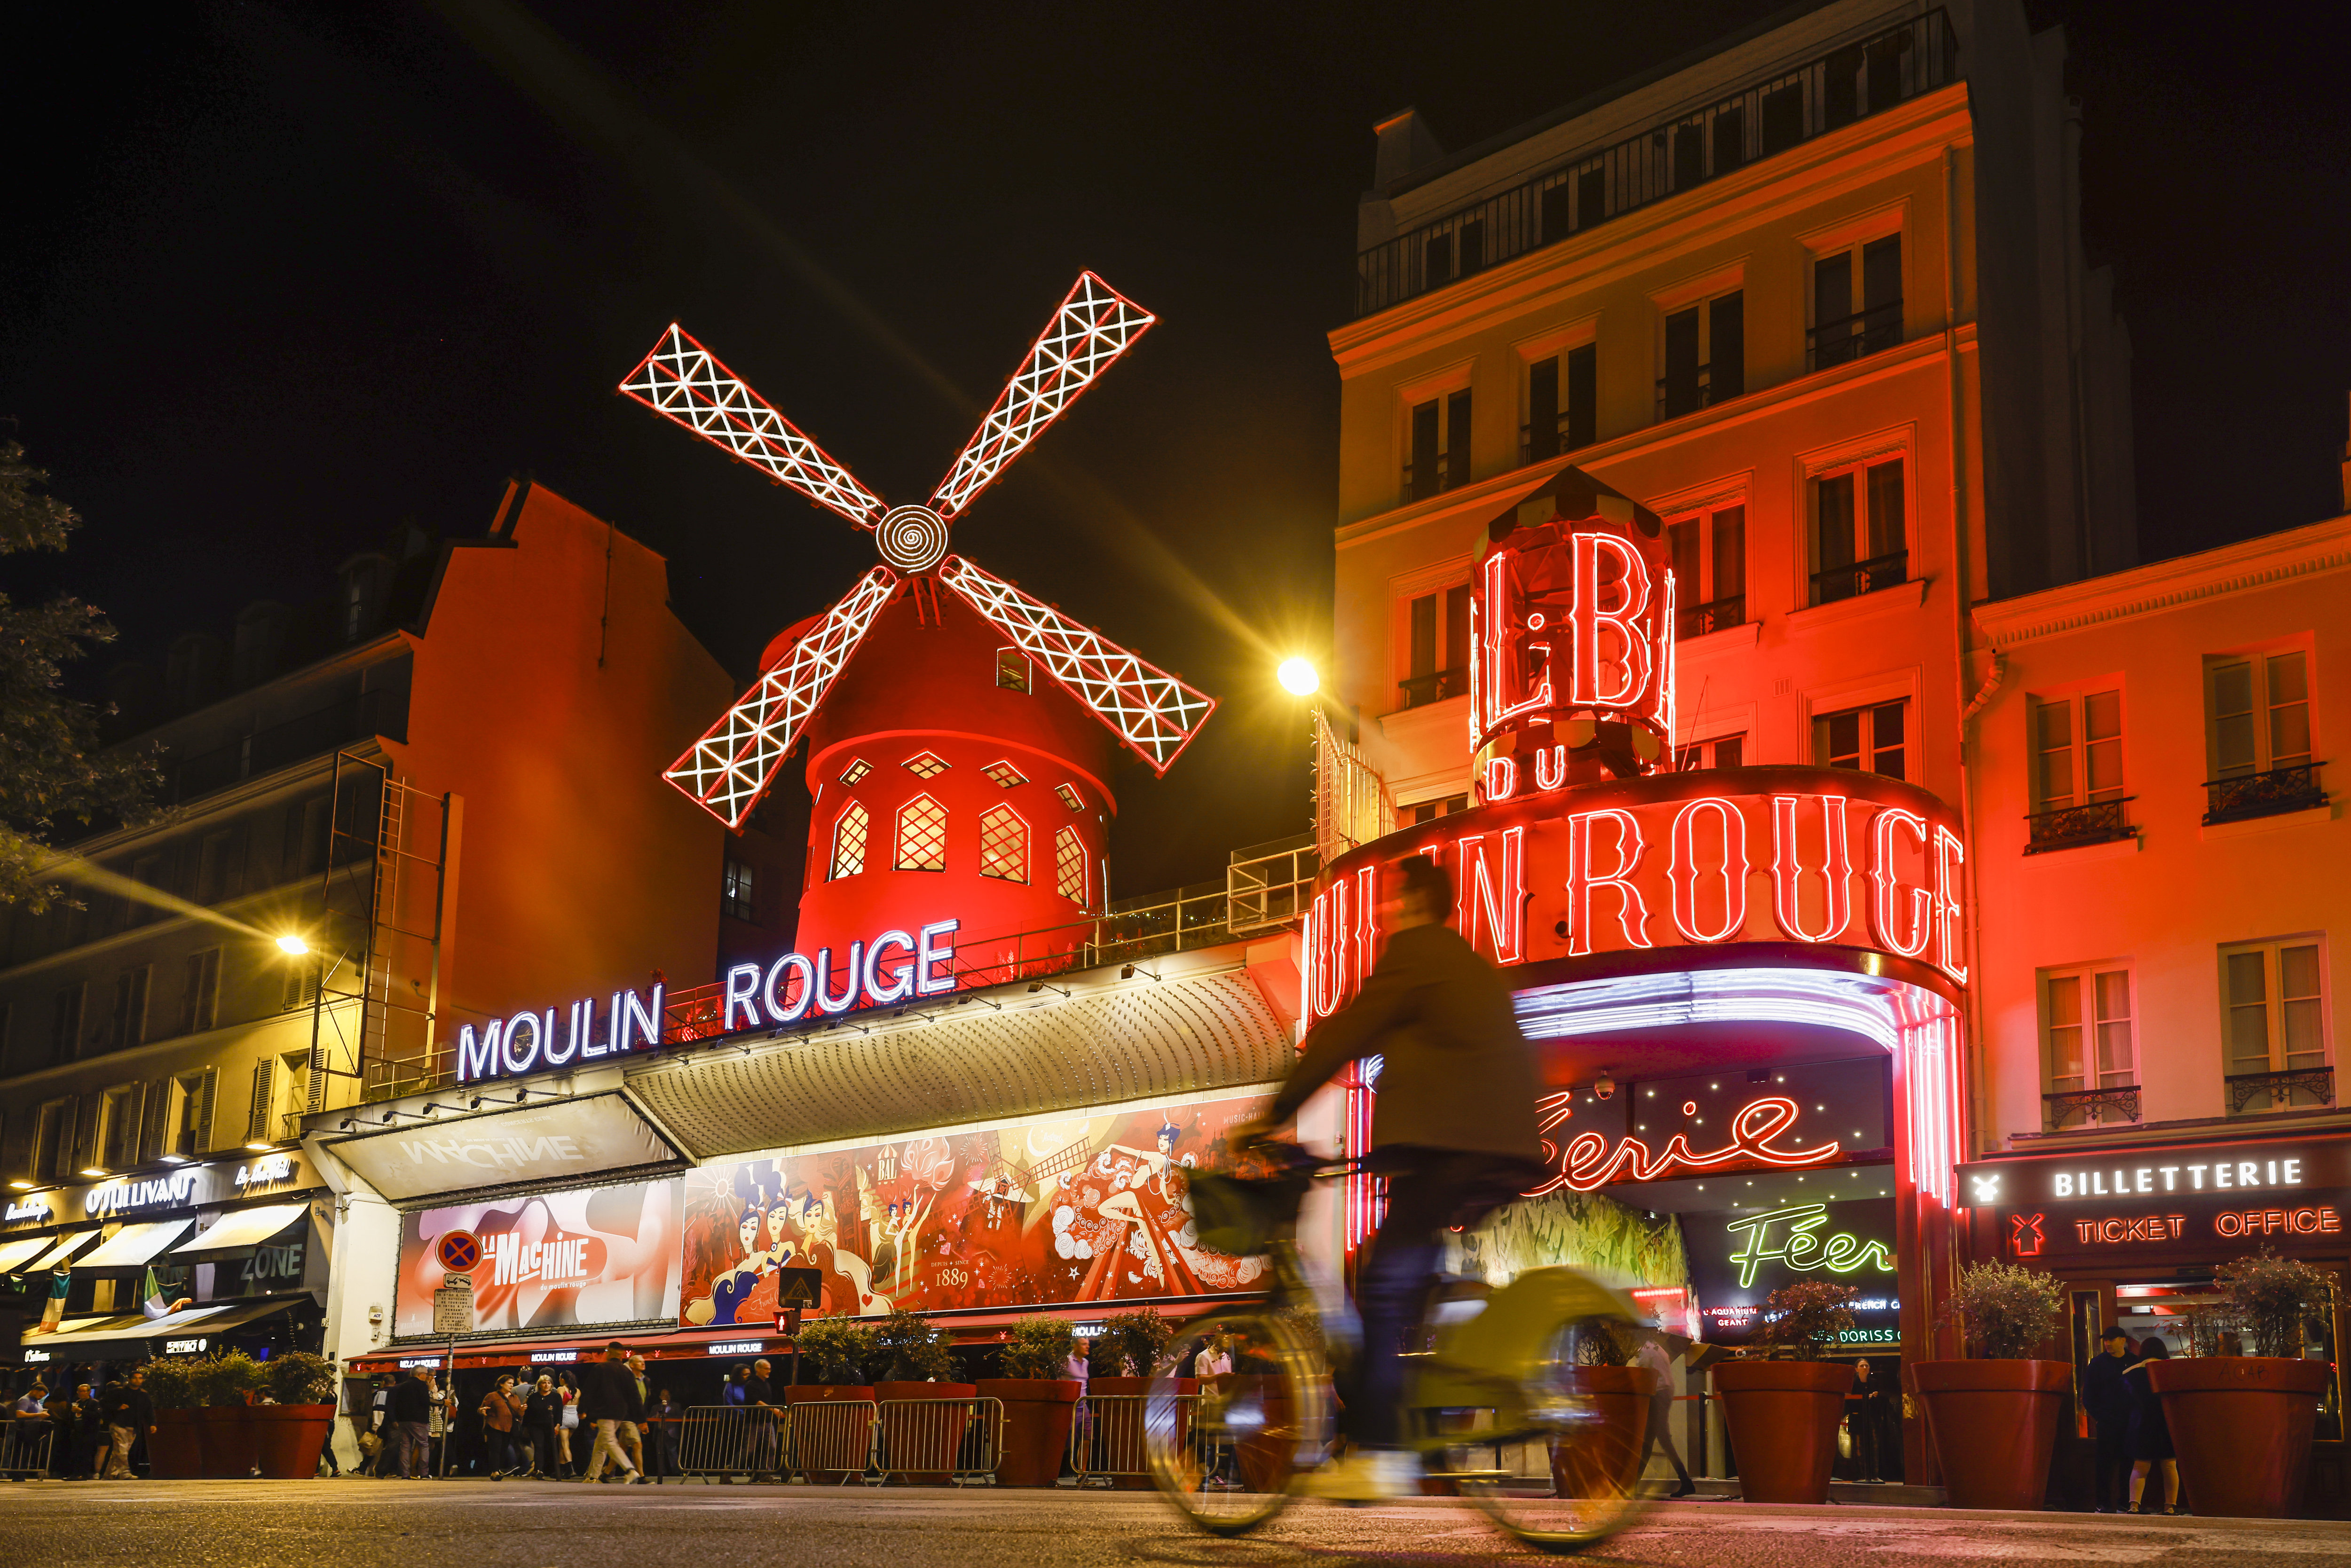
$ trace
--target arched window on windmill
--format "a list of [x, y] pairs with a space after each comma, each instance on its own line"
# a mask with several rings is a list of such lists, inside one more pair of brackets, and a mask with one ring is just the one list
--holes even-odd
[[980, 816], [980, 874], [1022, 884], [1029, 881], [1029, 824], [1008, 804], [1000, 803], [986, 810]]
[[903, 871], [945, 872], [947, 815], [946, 808], [929, 795], [917, 795], [897, 812], [897, 851], [894, 868]]
[[1068, 825], [1059, 828], [1055, 836], [1055, 870], [1057, 892], [1083, 908], [1087, 903], [1086, 852], [1075, 830]]
[[832, 841], [832, 851], [828, 880], [835, 880], [861, 873], [864, 868], [870, 821], [867, 810], [862, 803], [852, 801], [837, 818]]

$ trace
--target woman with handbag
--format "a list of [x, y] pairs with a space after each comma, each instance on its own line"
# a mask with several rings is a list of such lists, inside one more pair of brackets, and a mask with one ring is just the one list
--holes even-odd
[[515, 1435], [525, 1416], [525, 1407], [510, 1395], [515, 1380], [512, 1374], [499, 1375], [495, 1386], [480, 1405], [486, 1457], [492, 1480], [501, 1480], [522, 1469], [516, 1450]]

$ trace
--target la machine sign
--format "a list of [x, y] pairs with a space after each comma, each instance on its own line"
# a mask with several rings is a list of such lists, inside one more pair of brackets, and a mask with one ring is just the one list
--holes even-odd
[[[851, 942], [843, 954], [825, 946], [812, 956], [789, 952], [768, 965], [743, 964], [727, 970], [720, 1033], [795, 1024], [811, 1016], [835, 1016], [868, 1007], [894, 1006], [956, 989], [954, 938], [961, 922], [948, 918]], [[656, 983], [646, 998], [632, 989], [616, 990], [601, 1015], [595, 996], [578, 999], [565, 1009], [526, 1009], [483, 1026], [461, 1026], [455, 1051], [459, 1082], [517, 1076], [655, 1049], [661, 1044], [665, 988]]]

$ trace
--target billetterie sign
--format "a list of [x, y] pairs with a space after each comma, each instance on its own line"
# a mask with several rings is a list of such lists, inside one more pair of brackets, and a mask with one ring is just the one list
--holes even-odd
[[[739, 964], [726, 970], [719, 1034], [795, 1024], [812, 1015], [835, 1016], [868, 1007], [887, 1007], [951, 992], [956, 988], [953, 938], [961, 922], [949, 918], [852, 942], [844, 954], [822, 947], [813, 956], [789, 951], [768, 964]], [[506, 1019], [460, 1028], [455, 1049], [457, 1080], [463, 1082], [554, 1070], [657, 1048], [662, 1041], [665, 986], [656, 983], [645, 996], [632, 988], [615, 990], [601, 1015], [595, 996], [574, 1000], [567, 1009], [522, 1009]]]

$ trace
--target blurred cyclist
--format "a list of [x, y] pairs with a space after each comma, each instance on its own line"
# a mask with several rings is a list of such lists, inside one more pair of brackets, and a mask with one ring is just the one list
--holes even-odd
[[1244, 1131], [1244, 1142], [1288, 1122], [1309, 1095], [1355, 1059], [1381, 1056], [1369, 1167], [1388, 1179], [1387, 1213], [1357, 1269], [1356, 1293], [1365, 1343], [1339, 1422], [1352, 1451], [1307, 1482], [1311, 1494], [1349, 1502], [1414, 1493], [1419, 1474], [1416, 1458], [1398, 1445], [1403, 1341], [1419, 1321], [1441, 1260], [1441, 1235], [1452, 1226], [1470, 1227], [1543, 1177], [1536, 1103], [1540, 1092], [1536, 1054], [1517, 1026], [1510, 993], [1496, 970], [1446, 923], [1454, 906], [1451, 879], [1432, 859], [1416, 853], [1405, 859], [1379, 918], [1386, 944], [1376, 968], [1350, 1003], [1308, 1033], [1301, 1058], [1260, 1123]]

